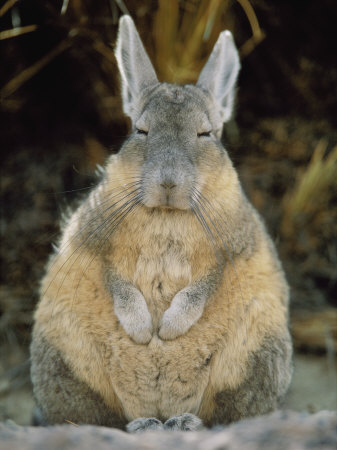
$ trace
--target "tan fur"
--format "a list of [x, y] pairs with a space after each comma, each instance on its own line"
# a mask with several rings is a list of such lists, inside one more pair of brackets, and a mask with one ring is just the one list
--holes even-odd
[[239, 65], [238, 55], [230, 32], [221, 34], [196, 86], [177, 86], [159, 82], [130, 17], [123, 17], [121, 23], [116, 53], [122, 80], [124, 110], [132, 118], [133, 130], [118, 154], [110, 157], [102, 180], [89, 196], [69, 218], [64, 227], [59, 247], [51, 259], [41, 286], [41, 299], [36, 312], [31, 351], [34, 392], [45, 420], [51, 424], [68, 420], [111, 426], [127, 427], [128, 432], [150, 429], [199, 429], [202, 421], [209, 426], [271, 411], [286, 391], [291, 377], [291, 346], [288, 329], [288, 287], [275, 250], [260, 218], [243, 193], [235, 169], [219, 140], [223, 121], [230, 117]]
[[[189, 410], [206, 421], [212, 410], [214, 394], [222, 389], [237, 387], [245, 378], [245, 363], [250, 353], [258, 349], [266, 335], [283, 335], [287, 326], [287, 288], [282, 274], [278, 270], [260, 226], [259, 248], [248, 260], [239, 256], [225, 268], [221, 286], [212, 297], [204, 311], [202, 318], [184, 335], [173, 341], [161, 341], [155, 333], [148, 346], [135, 344], [125, 333], [114, 314], [112, 300], [102, 287], [102, 260], [84, 248], [77, 250], [76, 234], [81, 226], [73, 217], [66, 229], [61, 247], [63, 251], [52, 259], [41, 289], [45, 292], [36, 313], [35, 333], [41, 333], [50, 344], [59, 350], [74, 374], [102, 396], [108, 406], [115, 410], [122, 408], [127, 420], [153, 415], [163, 419]], [[117, 267], [121, 276], [133, 283], [145, 296], [156, 330], [159, 321], [174, 295], [193, 280], [199, 279], [208, 268], [216, 263], [214, 253], [199, 224], [192, 214], [179, 211], [167, 211], [151, 222], [146, 211], [141, 207], [111, 239], [112, 254], [105, 255], [106, 261]], [[116, 171], [116, 180], [120, 180], [121, 172], [119, 157], [114, 157], [115, 161], [109, 166], [110, 180], [114, 179], [112, 171]], [[167, 239], [174, 239], [175, 244], [165, 253]], [[162, 287], [161, 293], [155, 288], [160, 280]], [[211, 354], [211, 363], [207, 366], [203, 365]], [[234, 177], [234, 190], [238, 186]], [[109, 189], [116, 187], [111, 183]]]

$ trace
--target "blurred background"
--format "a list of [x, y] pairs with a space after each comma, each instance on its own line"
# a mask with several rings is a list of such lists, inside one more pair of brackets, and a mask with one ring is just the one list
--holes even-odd
[[22, 424], [30, 424], [34, 404], [29, 377], [29, 345], [33, 311], [37, 301], [39, 283], [48, 257], [57, 238], [62, 211], [73, 204], [95, 181], [95, 169], [109, 154], [118, 150], [129, 130], [129, 121], [122, 115], [117, 68], [113, 53], [118, 20], [122, 14], [129, 13], [134, 20], [161, 80], [182, 83], [195, 82], [221, 30], [230, 28], [240, 51], [242, 66], [238, 87], [236, 115], [224, 129], [223, 139], [249, 197], [265, 219], [269, 230], [277, 245], [291, 286], [291, 311], [290, 324], [296, 353], [294, 380], [284, 407], [311, 412], [336, 408], [337, 288], [337, 52], [336, 44], [337, 3], [332, 0], [121, 0], [1, 0], [0, 5], [0, 65], [1, 231], [0, 350], [0, 420], [10, 419]]

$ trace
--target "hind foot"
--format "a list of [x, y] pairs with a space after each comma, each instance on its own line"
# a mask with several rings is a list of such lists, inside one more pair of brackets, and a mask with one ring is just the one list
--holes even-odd
[[192, 431], [199, 430], [203, 428], [203, 424], [201, 419], [194, 415], [189, 413], [185, 413], [181, 415], [174, 416], [167, 420], [164, 424], [164, 430], [173, 430]]
[[163, 423], [159, 420], [155, 418], [138, 418], [127, 424], [126, 428], [127, 432], [133, 433], [144, 432], [142, 431], [153, 430], [161, 430], [165, 429]]

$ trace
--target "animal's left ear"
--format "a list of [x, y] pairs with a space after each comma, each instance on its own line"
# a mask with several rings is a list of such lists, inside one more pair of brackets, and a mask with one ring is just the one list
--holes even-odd
[[220, 35], [206, 64], [203, 69], [198, 79], [197, 86], [201, 87], [212, 94], [219, 107], [223, 122], [229, 121], [232, 113], [235, 94], [235, 86], [240, 67], [239, 56], [232, 35], [230, 31], [223, 31]]

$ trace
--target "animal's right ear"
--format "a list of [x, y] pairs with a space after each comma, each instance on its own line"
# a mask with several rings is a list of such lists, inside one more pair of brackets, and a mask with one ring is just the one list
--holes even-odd
[[125, 15], [120, 18], [116, 49], [115, 54], [121, 76], [123, 108], [125, 113], [134, 121], [134, 113], [137, 108], [137, 101], [145, 89], [150, 86], [159, 83], [154, 69], [142, 43], [133, 21], [129, 15]]

